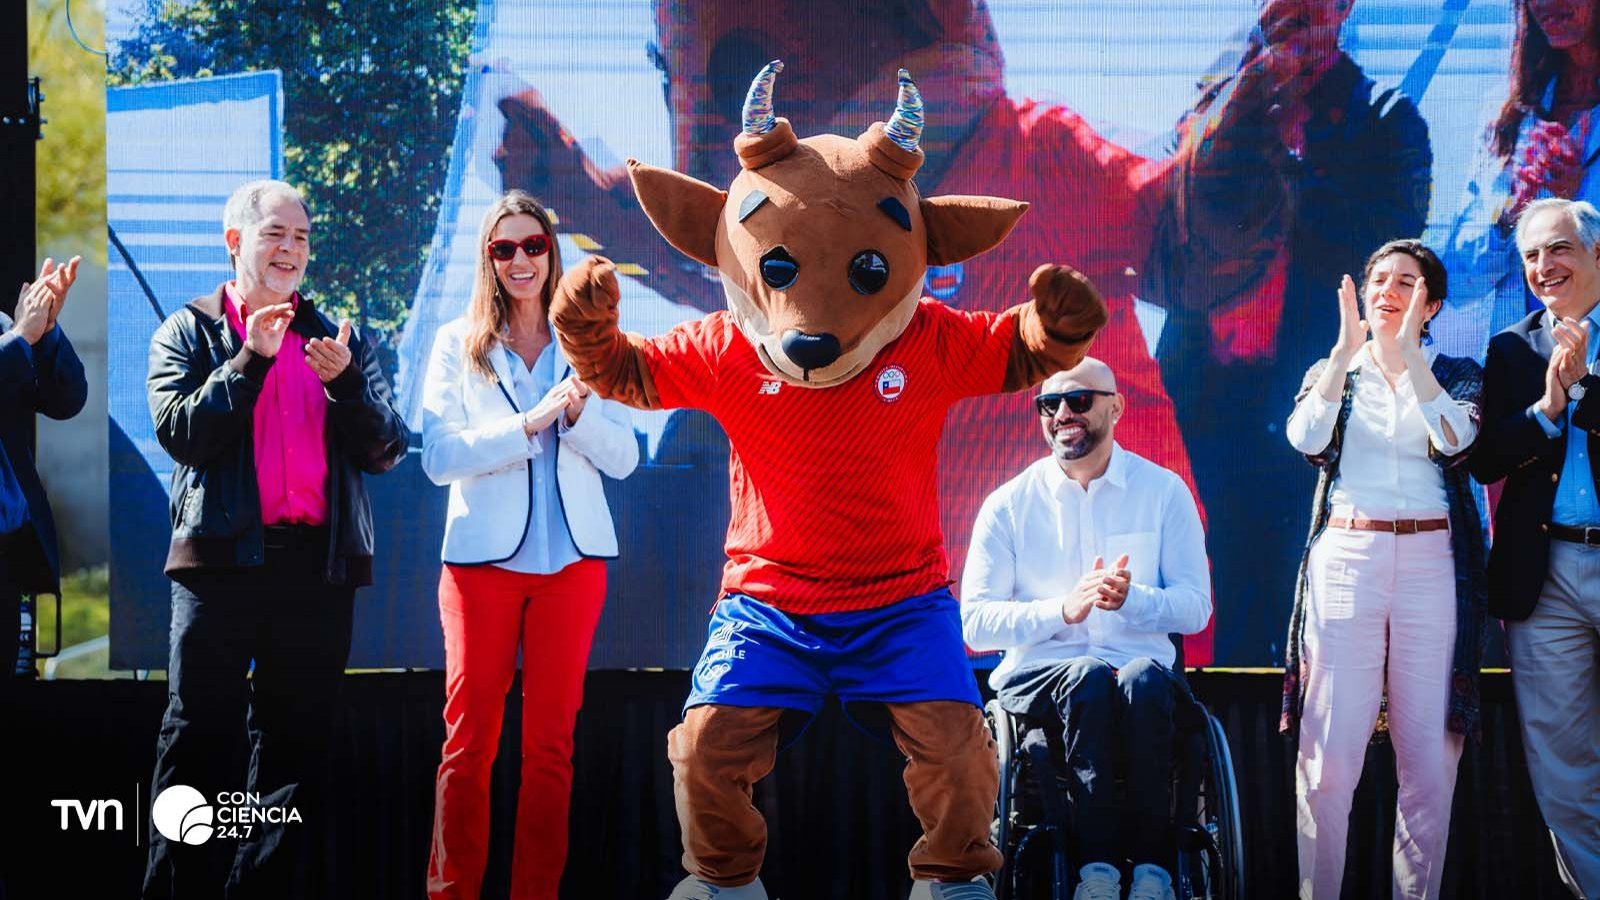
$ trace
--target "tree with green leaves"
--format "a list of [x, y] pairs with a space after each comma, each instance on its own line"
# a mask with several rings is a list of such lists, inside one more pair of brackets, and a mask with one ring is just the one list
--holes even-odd
[[109, 83], [118, 85], [276, 69], [284, 79], [286, 177], [306, 194], [313, 216], [313, 264], [306, 279], [329, 315], [350, 317], [369, 330], [397, 334], [415, 294], [438, 213], [470, 48], [476, 4], [469, 0], [301, 3], [290, 0], [148, 0], [133, 36], [114, 47], [108, 70]]
[[[40, 78], [44, 101], [44, 137], [37, 150], [36, 235], [40, 248], [81, 247], [81, 253], [103, 266], [105, 261], [105, 109], [101, 75], [103, 63], [98, 55], [73, 40], [63, 4], [34, 0], [29, 7], [29, 69]], [[98, 48], [103, 39], [103, 16], [93, 7], [73, 17], [78, 36], [90, 48]]]

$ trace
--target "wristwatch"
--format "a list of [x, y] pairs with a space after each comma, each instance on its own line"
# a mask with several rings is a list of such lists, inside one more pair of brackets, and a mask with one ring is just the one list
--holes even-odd
[[1588, 388], [1584, 381], [1596, 376], [1587, 375], [1582, 379], [1574, 383], [1566, 390], [1569, 400], [1575, 402], [1582, 401], [1586, 395]]

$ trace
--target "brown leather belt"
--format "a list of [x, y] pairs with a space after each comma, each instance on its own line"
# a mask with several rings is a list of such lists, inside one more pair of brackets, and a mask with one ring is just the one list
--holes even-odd
[[1600, 546], [1600, 527], [1574, 527], [1555, 524], [1549, 524], [1546, 528], [1551, 538], [1569, 542], [1595, 546]]
[[1360, 531], [1369, 531], [1390, 533], [1401, 535], [1446, 530], [1450, 527], [1448, 519], [1404, 519], [1391, 521], [1360, 518], [1349, 519], [1341, 517], [1332, 517], [1328, 523], [1329, 527]]

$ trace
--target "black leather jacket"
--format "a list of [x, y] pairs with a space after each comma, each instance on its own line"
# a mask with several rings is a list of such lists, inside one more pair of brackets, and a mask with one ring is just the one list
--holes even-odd
[[[165, 572], [195, 568], [253, 566], [263, 564], [263, 527], [253, 451], [253, 411], [267, 373], [277, 359], [252, 353], [226, 320], [222, 287], [169, 316], [151, 339], [147, 393], [157, 439], [177, 464], [172, 475], [170, 513], [173, 531]], [[328, 526], [330, 538], [324, 575], [328, 584], [354, 587], [372, 583], [373, 522], [361, 473], [381, 474], [395, 466], [405, 455], [410, 437], [371, 347], [359, 333], [351, 334], [352, 365], [327, 385]], [[301, 296], [289, 329], [307, 339], [334, 336], [338, 328]]]

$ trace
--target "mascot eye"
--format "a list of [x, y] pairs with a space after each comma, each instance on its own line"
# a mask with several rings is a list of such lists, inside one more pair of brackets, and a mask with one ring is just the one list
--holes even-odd
[[859, 294], [868, 295], [876, 293], [884, 287], [889, 277], [889, 267], [886, 259], [878, 251], [866, 250], [857, 254], [850, 263], [848, 277], [851, 285]]
[[770, 287], [781, 290], [791, 286], [798, 276], [799, 266], [798, 262], [792, 258], [781, 245], [769, 251], [761, 258], [760, 269], [763, 280]]

